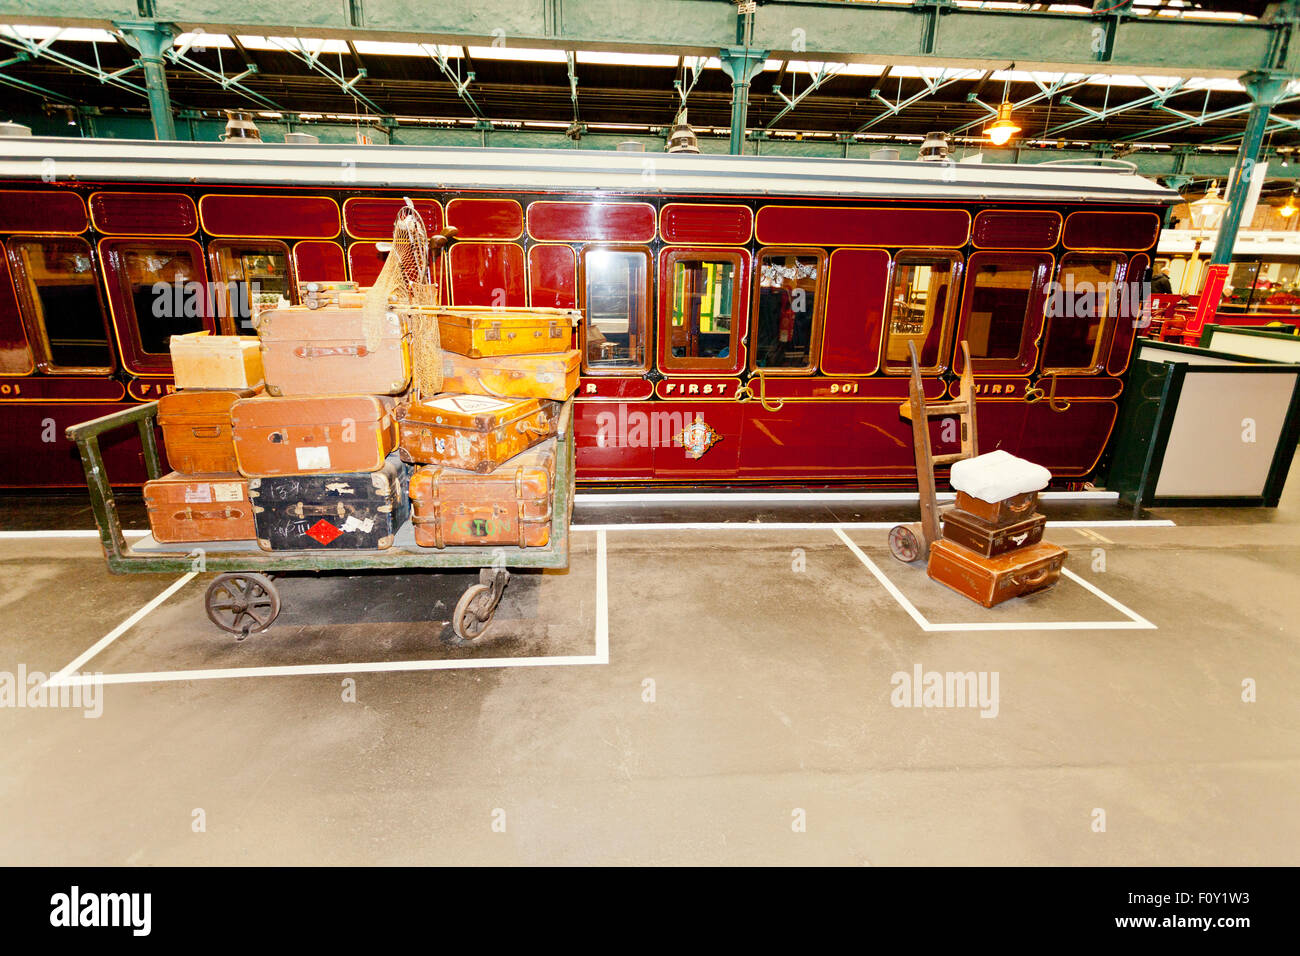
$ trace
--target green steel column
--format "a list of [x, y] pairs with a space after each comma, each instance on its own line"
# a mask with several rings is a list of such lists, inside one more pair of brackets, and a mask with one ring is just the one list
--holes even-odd
[[180, 32], [175, 24], [157, 21], [121, 21], [113, 23], [122, 33], [125, 41], [140, 54], [137, 61], [143, 71], [156, 140], [177, 140], [165, 72], [164, 52], [171, 48], [175, 38]]
[[1262, 145], [1271, 109], [1284, 95], [1291, 80], [1290, 76], [1260, 71], [1243, 75], [1240, 80], [1252, 102], [1247, 124], [1228, 187], [1227, 196], [1228, 206], [1220, 225], [1195, 315], [1186, 325], [1184, 336], [1198, 336], [1208, 322], [1212, 321], [1220, 301], [1257, 158]]
[[730, 47], [720, 50], [719, 57], [722, 68], [732, 80], [730, 154], [740, 154], [743, 150], [746, 128], [750, 82], [762, 69], [769, 51], [750, 50], [743, 47]]

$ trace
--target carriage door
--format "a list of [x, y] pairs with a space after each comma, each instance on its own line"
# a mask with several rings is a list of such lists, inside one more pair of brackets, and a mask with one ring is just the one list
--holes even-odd
[[655, 478], [666, 479], [717, 478], [735, 476], [739, 458], [741, 422], [740, 406], [734, 399], [746, 361], [745, 346], [748, 318], [750, 255], [745, 249], [669, 246], [661, 253], [659, 269], [660, 289], [657, 360], [662, 379], [656, 383], [657, 402], [653, 414]]
[[[1002, 449], [1020, 455], [1028, 405], [1026, 399], [1038, 361], [1038, 342], [1043, 324], [1045, 304], [1055, 262], [1051, 253], [1013, 252], [975, 252], [968, 259], [959, 326], [954, 345], [953, 371], [959, 375], [965, 366], [960, 343], [966, 340], [971, 354], [978, 399], [977, 427], [980, 452]], [[959, 387], [956, 382], [951, 386], [956, 397]]]
[[1047, 304], [1036, 385], [1029, 389], [1026, 425], [1020, 453], [1063, 478], [1083, 476], [1092, 470], [1103, 451], [1117, 417], [1121, 379], [1141, 309], [1134, 294], [1149, 262], [1144, 254], [1132, 263], [1125, 254], [1109, 252], [1068, 252], [1062, 255]]
[[[584, 318], [579, 329], [582, 382], [575, 411], [578, 463], [585, 477], [612, 479], [647, 479], [653, 475], [653, 453], [648, 425], [653, 384], [647, 377], [652, 361], [652, 254], [646, 246], [601, 245], [583, 246], [579, 261], [579, 306]], [[533, 246], [530, 255], [543, 247]]]

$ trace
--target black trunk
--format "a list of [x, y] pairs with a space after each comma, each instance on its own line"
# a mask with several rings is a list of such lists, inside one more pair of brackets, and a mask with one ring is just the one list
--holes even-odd
[[259, 547], [269, 551], [328, 550], [376, 550], [390, 547], [396, 532], [409, 518], [408, 484], [411, 469], [393, 453], [378, 472], [250, 478], [248, 495], [253, 503]]

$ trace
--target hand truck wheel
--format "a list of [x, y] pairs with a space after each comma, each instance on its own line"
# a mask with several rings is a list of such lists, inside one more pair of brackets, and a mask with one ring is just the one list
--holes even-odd
[[893, 527], [890, 531], [888, 537], [889, 548], [894, 557], [904, 563], [913, 563], [922, 556], [922, 548], [923, 535], [918, 524], [901, 524]]
[[268, 629], [280, 612], [281, 604], [278, 589], [268, 576], [259, 573], [236, 572], [219, 574], [209, 585], [205, 598], [205, 609], [210, 620], [223, 630], [236, 635], [238, 640], [242, 640], [252, 633], [259, 633]]
[[499, 569], [485, 569], [480, 572], [480, 583], [473, 585], [466, 590], [457, 604], [452, 620], [452, 629], [459, 641], [465, 643], [474, 641], [483, 635], [488, 628], [501, 599], [505, 587], [509, 579], [508, 570]]

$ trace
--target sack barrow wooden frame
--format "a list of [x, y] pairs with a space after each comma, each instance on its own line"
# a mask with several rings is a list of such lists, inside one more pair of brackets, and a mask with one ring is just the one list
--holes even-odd
[[457, 547], [438, 550], [402, 543], [378, 552], [334, 552], [324, 551], [262, 552], [254, 541], [159, 545], [150, 538], [129, 546], [123, 534], [117, 507], [99, 443], [101, 435], [131, 425], [137, 426], [149, 477], [156, 480], [162, 473], [156, 437], [157, 401], [72, 426], [65, 432], [79, 450], [103, 550], [111, 573], [185, 573], [193, 570], [201, 558], [202, 570], [222, 572], [210, 583], [204, 603], [210, 619], [219, 627], [242, 638], [268, 628], [280, 611], [280, 593], [272, 576], [280, 572], [379, 569], [453, 569], [480, 568], [480, 581], [464, 592], [453, 615], [452, 628], [459, 640], [470, 641], [485, 633], [509, 580], [508, 568], [565, 569], [569, 566], [569, 537], [574, 491], [573, 399], [566, 402], [559, 416], [555, 482], [549, 544], [540, 548], [496, 547]]
[[[900, 415], [912, 423], [921, 517], [921, 522], [896, 525], [889, 532], [888, 541], [891, 552], [897, 559], [905, 563], [928, 559], [932, 544], [941, 537], [942, 510], [938, 507], [935, 474], [935, 467], [978, 456], [975, 387], [968, 343], [963, 340], [961, 344], [964, 361], [960, 381], [960, 398], [952, 401], [926, 404], [917, 353], [913, 342], [908, 342], [911, 364], [908, 401], [900, 404]], [[937, 456], [932, 453], [928, 420], [934, 416], [959, 416], [961, 451]]]

